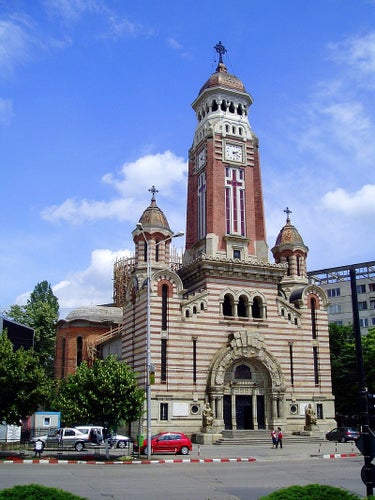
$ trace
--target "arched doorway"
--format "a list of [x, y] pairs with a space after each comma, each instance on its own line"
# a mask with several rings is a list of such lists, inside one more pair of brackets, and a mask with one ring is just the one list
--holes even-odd
[[258, 333], [244, 332], [231, 334], [229, 345], [218, 352], [212, 365], [208, 385], [208, 396], [216, 417], [217, 424], [227, 430], [244, 430], [265, 429], [274, 424], [274, 420], [280, 417], [279, 411], [284, 396], [285, 388], [280, 365], [274, 357], [266, 350], [262, 339]]
[[267, 424], [266, 419], [266, 401], [270, 401], [271, 384], [268, 372], [263, 365], [256, 360], [245, 358], [241, 358], [233, 363], [226, 372], [223, 390], [223, 412], [224, 428], [228, 430], [231, 429], [242, 430], [265, 429]]

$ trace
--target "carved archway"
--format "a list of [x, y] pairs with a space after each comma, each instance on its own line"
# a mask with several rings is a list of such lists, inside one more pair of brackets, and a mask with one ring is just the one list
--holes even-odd
[[[279, 362], [267, 349], [262, 335], [257, 331], [245, 331], [234, 332], [229, 336], [227, 345], [218, 351], [211, 364], [207, 382], [207, 391], [210, 404], [215, 410], [218, 425], [224, 425], [226, 429], [248, 429], [263, 428], [274, 423], [283, 416], [283, 402], [285, 391], [284, 376]], [[238, 368], [241, 364], [245, 367], [241, 371], [248, 369], [251, 376], [238, 377]]]

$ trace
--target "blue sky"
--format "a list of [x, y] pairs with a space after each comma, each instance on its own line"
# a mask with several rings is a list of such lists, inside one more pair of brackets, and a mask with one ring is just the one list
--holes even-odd
[[58, 298], [63, 315], [76, 306], [111, 302], [113, 259], [133, 252], [131, 232], [150, 199], [149, 188], [154, 184], [159, 191], [156, 200], [176, 232], [185, 228], [187, 156], [197, 123], [191, 105], [202, 85], [215, 70], [217, 61], [213, 47], [220, 39], [227, 49], [225, 61], [229, 71], [239, 77], [255, 100], [248, 117], [259, 140], [269, 248], [285, 222], [284, 207], [291, 207], [291, 218], [310, 250], [307, 263], [310, 270], [375, 260], [375, 98], [375, 0], [189, 0], [140, 1], [114, 0], [0, 0], [0, 160], [1, 186], [0, 313], [11, 304], [22, 303], [38, 282], [48, 280]]

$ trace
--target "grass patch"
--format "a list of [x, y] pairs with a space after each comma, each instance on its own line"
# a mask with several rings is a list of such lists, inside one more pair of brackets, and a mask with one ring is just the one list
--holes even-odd
[[326, 485], [316, 484], [310, 484], [312, 485], [300, 486], [292, 486], [281, 489], [259, 499], [260, 500], [358, 500], [361, 498], [355, 494], [351, 493], [344, 489]]
[[39, 499], [48, 500], [88, 500], [83, 497], [80, 497], [60, 489], [47, 487], [35, 484], [31, 484], [29, 485], [15, 486], [11, 488], [2, 490], [0, 492], [0, 500], [41, 500]]

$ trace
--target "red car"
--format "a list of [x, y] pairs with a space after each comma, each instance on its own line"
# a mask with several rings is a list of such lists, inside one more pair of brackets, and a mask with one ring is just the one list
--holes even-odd
[[[187, 436], [182, 433], [170, 432], [162, 432], [155, 435], [151, 437], [151, 453], [173, 453], [177, 454], [188, 455], [191, 450], [192, 452], [192, 442]], [[147, 440], [145, 440], [141, 449], [141, 454], [145, 454], [147, 446]]]

